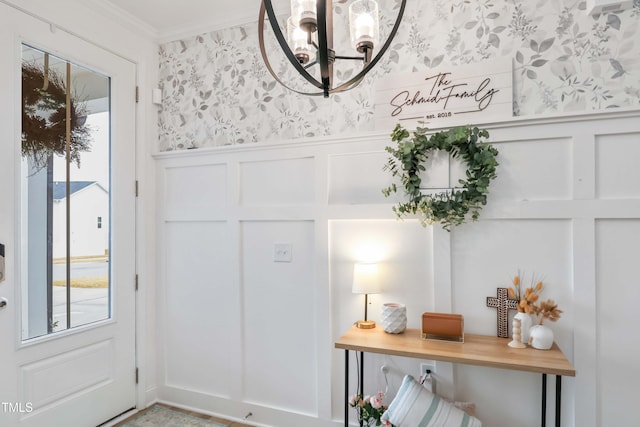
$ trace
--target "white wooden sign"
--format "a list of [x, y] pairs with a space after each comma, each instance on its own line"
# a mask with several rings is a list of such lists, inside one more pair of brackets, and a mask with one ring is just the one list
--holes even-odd
[[417, 127], [435, 128], [488, 123], [502, 121], [512, 117], [512, 66], [510, 58], [501, 58], [480, 63], [454, 67], [442, 67], [421, 72], [394, 75], [380, 79], [377, 83], [374, 114], [375, 129], [392, 131], [397, 122], [410, 129]]

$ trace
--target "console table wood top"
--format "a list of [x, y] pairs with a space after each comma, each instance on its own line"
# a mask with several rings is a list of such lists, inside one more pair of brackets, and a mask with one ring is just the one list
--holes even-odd
[[507, 346], [511, 339], [471, 334], [464, 334], [464, 343], [429, 340], [423, 340], [419, 329], [407, 328], [403, 334], [387, 334], [379, 325], [372, 329], [359, 329], [354, 326], [335, 342], [335, 347], [339, 349], [423, 359], [429, 359], [454, 363], [473, 365], [564, 376], [575, 376], [575, 370], [555, 342], [550, 350], [539, 350], [529, 347], [525, 349], [515, 349]]

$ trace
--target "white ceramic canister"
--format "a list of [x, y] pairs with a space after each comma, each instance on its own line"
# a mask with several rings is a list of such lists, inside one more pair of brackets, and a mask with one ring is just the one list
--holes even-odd
[[406, 307], [404, 304], [392, 303], [383, 303], [381, 321], [384, 331], [388, 333], [397, 334], [404, 332], [406, 328], [407, 320]]

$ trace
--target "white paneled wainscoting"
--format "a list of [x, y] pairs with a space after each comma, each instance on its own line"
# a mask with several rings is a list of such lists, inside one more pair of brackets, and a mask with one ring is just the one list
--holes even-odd
[[[487, 126], [492, 144], [499, 150], [499, 169], [480, 219], [446, 232], [436, 225], [424, 228], [415, 220], [397, 221], [391, 209], [394, 200], [385, 199], [380, 190], [392, 181], [384, 169], [390, 136], [382, 133], [191, 150], [157, 154], [159, 242], [158, 337], [158, 398], [163, 401], [261, 425], [283, 427], [342, 426], [344, 390], [343, 351], [334, 349], [333, 342], [363, 314], [363, 296], [350, 293], [354, 262], [379, 261], [383, 290], [371, 296], [370, 317], [378, 321], [383, 302], [406, 303], [409, 327], [418, 328], [424, 311], [454, 312], [465, 315], [465, 332], [496, 335], [496, 311], [486, 306], [486, 296], [495, 296], [497, 287], [508, 287], [514, 273], [535, 274], [547, 284], [542, 298], [553, 298], [564, 312], [560, 320], [552, 325], [559, 346], [576, 368], [577, 376], [563, 381], [562, 422], [565, 427], [635, 426], [635, 399], [640, 372], [640, 336], [637, 332], [637, 303], [640, 299], [640, 118], [640, 111], [619, 112], [513, 121]], [[436, 363], [439, 393], [447, 397], [476, 403], [476, 414], [488, 427], [540, 426], [540, 375], [487, 368]], [[387, 402], [394, 396], [404, 373], [419, 375], [419, 361], [379, 355], [366, 355], [365, 395], [386, 390], [381, 365], [390, 367]], [[430, 180], [448, 179], [447, 166], [438, 162], [428, 173]], [[288, 262], [274, 261], [276, 244], [290, 250]], [[349, 370], [355, 394], [356, 359]]]

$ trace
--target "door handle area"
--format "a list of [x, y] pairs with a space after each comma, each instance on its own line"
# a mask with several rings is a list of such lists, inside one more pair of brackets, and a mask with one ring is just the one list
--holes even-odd
[[5, 308], [7, 306], [8, 302], [6, 299], [7, 298], [0, 298], [0, 309]]

